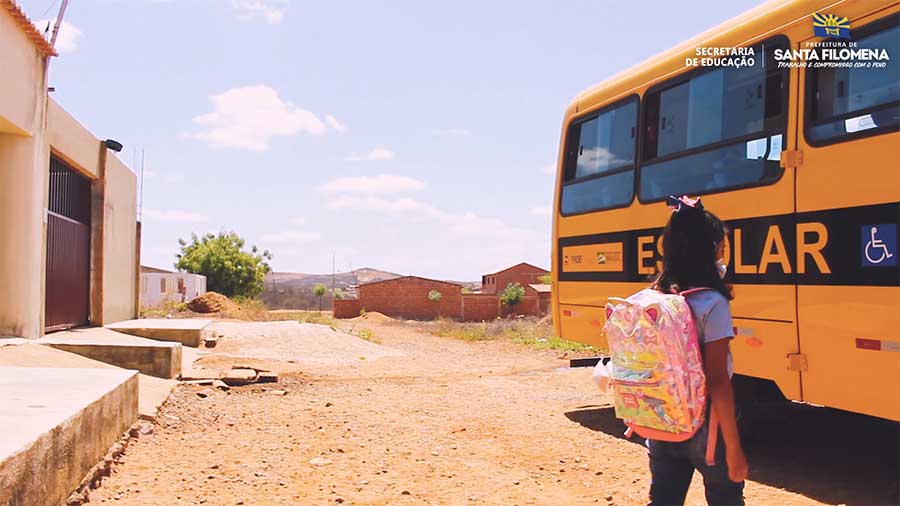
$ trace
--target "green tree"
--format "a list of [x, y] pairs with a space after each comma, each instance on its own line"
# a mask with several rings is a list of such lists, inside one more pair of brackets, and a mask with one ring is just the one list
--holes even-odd
[[320, 312], [322, 309], [322, 298], [327, 292], [327, 287], [323, 284], [320, 283], [315, 285], [313, 289], [313, 294], [317, 297], [319, 310]]
[[519, 303], [520, 303], [522, 298], [525, 294], [525, 289], [518, 283], [509, 283], [501, 294], [500, 299], [501, 303], [507, 307], [512, 308]]
[[177, 256], [176, 268], [181, 271], [207, 276], [207, 290], [218, 292], [230, 297], [239, 296], [254, 298], [264, 291], [264, 277], [270, 270], [269, 262], [273, 256], [268, 250], [260, 252], [256, 246], [251, 246], [249, 251], [244, 251], [245, 241], [234, 232], [228, 231], [215, 235], [210, 233], [200, 237], [193, 233], [190, 244], [182, 239], [178, 239], [182, 251]]
[[333, 298], [339, 300], [343, 300], [346, 296], [346, 295], [343, 290], [339, 288], [335, 288], [333, 291]]
[[552, 282], [552, 278], [551, 274], [546, 274], [538, 277], [538, 281], [542, 284], [551, 284]]

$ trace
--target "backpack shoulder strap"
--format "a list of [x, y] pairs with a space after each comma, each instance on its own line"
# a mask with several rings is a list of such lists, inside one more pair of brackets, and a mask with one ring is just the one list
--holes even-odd
[[681, 296], [685, 297], [692, 294], [704, 291], [712, 290], [712, 288], [704, 287], [697, 287], [699, 288], [694, 288], [682, 291], [677, 294]]

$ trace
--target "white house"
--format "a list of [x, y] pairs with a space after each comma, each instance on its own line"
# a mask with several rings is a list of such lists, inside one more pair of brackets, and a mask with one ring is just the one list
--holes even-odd
[[155, 308], [167, 301], [180, 302], [187, 302], [206, 292], [206, 276], [195, 274], [163, 271], [156, 269], [142, 267], [141, 279], [140, 306], [146, 308]]

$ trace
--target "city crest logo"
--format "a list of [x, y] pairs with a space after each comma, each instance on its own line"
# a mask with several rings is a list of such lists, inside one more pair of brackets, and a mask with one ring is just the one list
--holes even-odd
[[826, 14], [814, 13], [813, 18], [814, 36], [851, 40], [850, 27], [850, 23], [848, 17], [841, 17], [831, 14]]

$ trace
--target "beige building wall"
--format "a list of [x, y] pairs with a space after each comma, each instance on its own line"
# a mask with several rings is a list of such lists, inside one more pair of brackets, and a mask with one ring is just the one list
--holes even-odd
[[102, 295], [102, 321], [97, 323], [105, 324], [135, 318], [137, 314], [136, 302], [137, 262], [137, 239], [136, 218], [137, 181], [135, 174], [111, 152], [106, 156], [103, 231], [104, 235], [102, 261], [103, 268]]
[[46, 86], [44, 79], [44, 58], [35, 45], [16, 24], [15, 20], [4, 12], [0, 17], [0, 66], [3, 70], [3, 77], [0, 81], [0, 132], [24, 135], [32, 135], [41, 127], [37, 120], [42, 121]]
[[0, 17], [0, 68], [4, 68], [0, 86], [0, 335], [36, 337], [42, 333], [44, 252], [44, 230], [42, 210], [46, 201], [48, 172], [34, 169], [49, 166], [49, 150], [43, 129], [46, 118], [46, 86], [43, 56], [10, 16], [4, 14]]
[[43, 300], [45, 260], [45, 226], [43, 221], [49, 170], [36, 170], [36, 167], [49, 167], [49, 148], [41, 142], [41, 136], [25, 137], [0, 133], [0, 336], [38, 337], [42, 334]]
[[47, 118], [48, 140], [55, 154], [91, 179], [96, 179], [100, 176], [101, 154], [101, 147], [98, 139], [57, 103], [51, 99], [48, 103]]
[[51, 151], [92, 181], [92, 206], [91, 299], [91, 324], [105, 324], [137, 316], [138, 242], [136, 216], [136, 176], [123, 163], [73, 117], [48, 97], [46, 74], [48, 58], [53, 50], [13, 3], [0, 0], [0, 67], [4, 70], [0, 83], [0, 336], [39, 337], [44, 333], [47, 243], [46, 211], [49, 199], [49, 168]]

